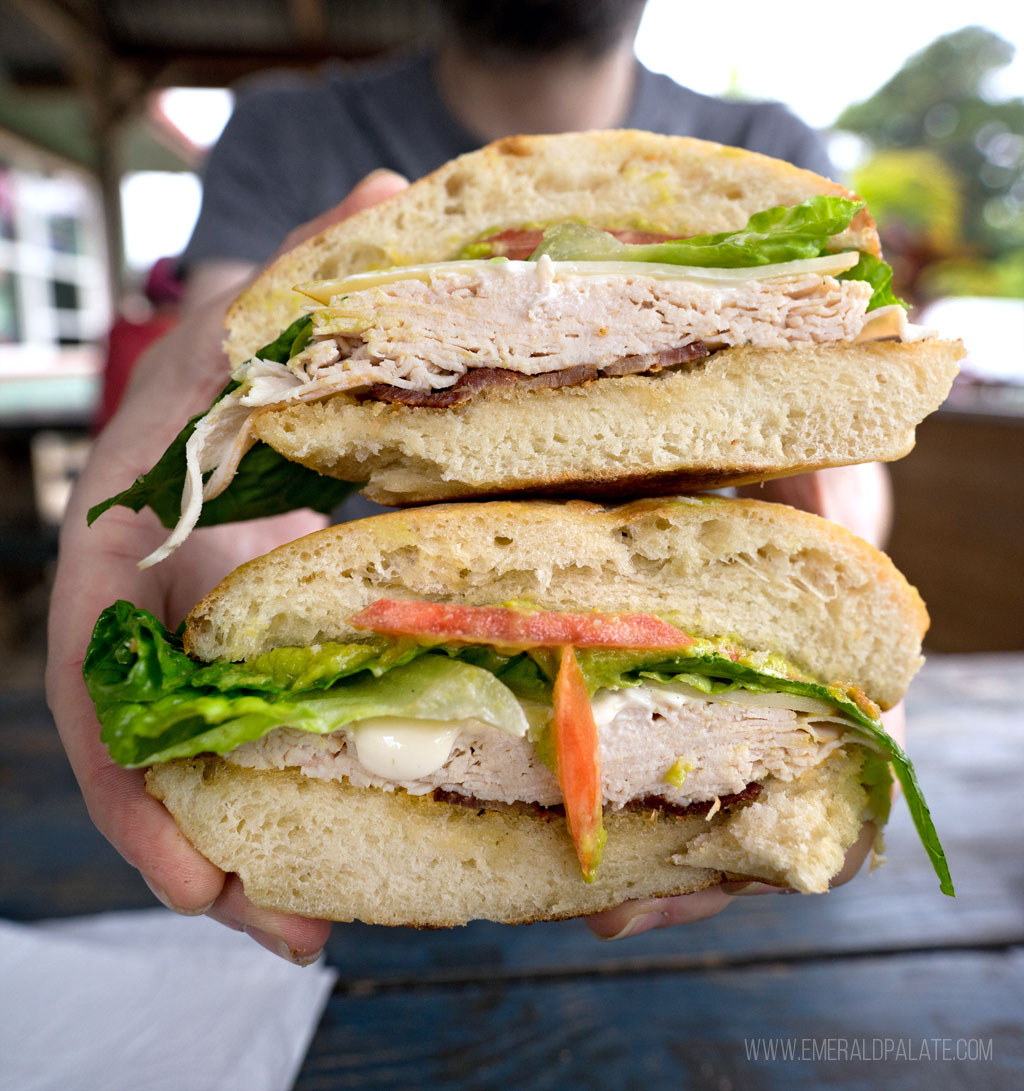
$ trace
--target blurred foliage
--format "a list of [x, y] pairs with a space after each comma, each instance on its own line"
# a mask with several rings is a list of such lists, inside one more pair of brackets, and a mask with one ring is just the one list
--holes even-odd
[[986, 92], [993, 73], [1013, 60], [1015, 47], [984, 27], [969, 27], [942, 37], [908, 60], [897, 74], [866, 101], [846, 108], [834, 126], [861, 135], [873, 152], [853, 180], [878, 221], [886, 254], [896, 267], [898, 287], [918, 304], [940, 293], [1022, 295], [1020, 247], [1024, 246], [1024, 98], [996, 101]]
[[885, 254], [894, 270], [894, 283], [916, 303], [926, 296], [927, 271], [937, 263], [957, 256], [964, 248], [962, 225], [964, 203], [960, 176], [935, 152], [921, 148], [880, 150], [853, 173], [852, 187], [865, 199], [880, 228]]
[[926, 240], [929, 247], [939, 251], [947, 251], [959, 245], [962, 239], [961, 224], [963, 201], [959, 176], [933, 151], [922, 149], [880, 151], [854, 173], [854, 187], [868, 202], [874, 216], [882, 222], [899, 222]]
[[934, 263], [924, 270], [920, 282], [923, 294], [927, 299], [955, 295], [966, 295], [984, 297], [1011, 297], [1024, 299], [1024, 249], [1020, 249], [993, 261], [964, 258], [954, 258]]

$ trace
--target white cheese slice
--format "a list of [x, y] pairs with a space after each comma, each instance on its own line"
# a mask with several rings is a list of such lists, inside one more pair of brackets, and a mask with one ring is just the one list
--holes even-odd
[[733, 283], [801, 275], [813, 273], [823, 276], [835, 276], [855, 266], [860, 258], [856, 252], [851, 251], [795, 261], [743, 268], [711, 268], [631, 261], [600, 261], [552, 262], [546, 255], [536, 262], [499, 259], [474, 259], [397, 267], [328, 280], [307, 282], [295, 286], [295, 290], [322, 304], [329, 304], [332, 298], [400, 281], [416, 280], [428, 283], [438, 277], [469, 274], [486, 278], [535, 276], [546, 281], [570, 275], [645, 277], [663, 280], [684, 280], [711, 283]]

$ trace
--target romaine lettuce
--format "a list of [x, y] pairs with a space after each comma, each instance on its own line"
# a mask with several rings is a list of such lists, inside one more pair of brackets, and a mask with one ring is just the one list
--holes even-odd
[[[544, 254], [554, 261], [635, 261], [699, 267], [747, 268], [817, 257], [830, 253], [831, 238], [846, 230], [864, 204], [839, 196], [815, 195], [794, 206], [779, 206], [754, 214], [742, 230], [654, 243], [623, 244], [607, 231], [575, 223], [558, 224], [546, 230], [542, 242], [529, 259], [536, 260]], [[864, 279], [874, 287], [868, 310], [898, 301], [891, 291], [892, 270], [883, 260], [862, 252], [858, 265], [842, 276], [847, 279]]]
[[[914, 769], [908, 755], [885, 730], [875, 709], [856, 691], [790, 677], [764, 663], [759, 670], [725, 655], [699, 654], [708, 651], [705, 642], [697, 642], [693, 656], [682, 655], [665, 660], [652, 653], [579, 650], [578, 654], [582, 671], [592, 693], [600, 688], [623, 688], [641, 684], [645, 679], [660, 682], [685, 681], [711, 694], [741, 688], [757, 692], [782, 692], [811, 697], [828, 702], [850, 718], [852, 728], [894, 773], [902, 788], [916, 829], [940, 882], [942, 892], [953, 897], [955, 893], [943, 851]], [[878, 817], [887, 816], [888, 807], [881, 804], [881, 795], [889, 788], [877, 762], [869, 762], [869, 800]]]
[[386, 716], [433, 720], [480, 720], [513, 734], [524, 735], [529, 725], [514, 694], [487, 669], [411, 646], [405, 648], [379, 643], [278, 649], [244, 664], [198, 664], [185, 654], [178, 639], [147, 612], [120, 601], [100, 615], [82, 670], [102, 726], [101, 737], [116, 762], [129, 768], [210, 752], [223, 754], [282, 725], [323, 735], [352, 722]]
[[[99, 616], [82, 671], [102, 727], [101, 738], [118, 764], [136, 767], [207, 752], [225, 753], [282, 725], [324, 735], [360, 718], [400, 716], [418, 719], [479, 719], [522, 735], [527, 728], [517, 698], [550, 703], [557, 658], [544, 648], [510, 656], [488, 646], [425, 646], [379, 637], [353, 644], [325, 643], [309, 648], [278, 648], [243, 663], [200, 664], [185, 653], [179, 636], [171, 633], [151, 614], [120, 600]], [[824, 700], [847, 715], [871, 754], [865, 774], [872, 810], [881, 820], [886, 815], [890, 765], [902, 787], [917, 830], [946, 894], [954, 891], [940, 843], [909, 758], [883, 728], [872, 706], [855, 691], [794, 677], [783, 661], [768, 657], [739, 657], [729, 642], [696, 641], [689, 655], [577, 648], [577, 657], [589, 692], [638, 686], [647, 681], [684, 681], [710, 694], [742, 688], [758, 692], [785, 692]]]

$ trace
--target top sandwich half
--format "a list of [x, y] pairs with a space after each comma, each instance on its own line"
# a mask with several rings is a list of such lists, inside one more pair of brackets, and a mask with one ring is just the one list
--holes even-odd
[[152, 560], [165, 556], [197, 524], [263, 515], [306, 504], [326, 511], [354, 486], [382, 503], [399, 505], [498, 495], [629, 496], [761, 480], [827, 466], [899, 458], [912, 447], [916, 424], [943, 401], [963, 349], [910, 324], [893, 292], [873, 221], [855, 194], [822, 177], [755, 153], [690, 139], [616, 131], [507, 139], [453, 161], [390, 200], [328, 229], [280, 258], [239, 297], [226, 316], [232, 383], [206, 414], [192, 421], [159, 465], [111, 502], [152, 507], [175, 533]]

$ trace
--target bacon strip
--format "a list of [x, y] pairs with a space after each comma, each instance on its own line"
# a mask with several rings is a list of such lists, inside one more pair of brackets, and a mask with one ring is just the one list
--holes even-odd
[[659, 352], [623, 357], [599, 368], [594, 365], [581, 365], [561, 370], [528, 375], [502, 368], [471, 368], [450, 387], [439, 390], [420, 390], [395, 387], [388, 384], [375, 384], [360, 396], [360, 400], [375, 400], [414, 407], [437, 408], [451, 408], [464, 404], [484, 390], [515, 387], [522, 390], [549, 389], [583, 385], [602, 377], [616, 377], [630, 374], [651, 373], [704, 358], [708, 355], [707, 346], [699, 340]]
[[[480, 812], [491, 811], [525, 815], [553, 820], [564, 818], [565, 808], [557, 804], [543, 806], [536, 803], [519, 801], [511, 803], [485, 799], [442, 788], [435, 788], [432, 794], [434, 801], [475, 809]], [[626, 803], [621, 809], [626, 812], [652, 812], [673, 817], [705, 816], [714, 806], [714, 800], [699, 801], [683, 805], [674, 803], [660, 796], [648, 796]], [[720, 812], [726, 812], [732, 808], [758, 799], [762, 792], [762, 785], [753, 781], [740, 792], [719, 796]]]

